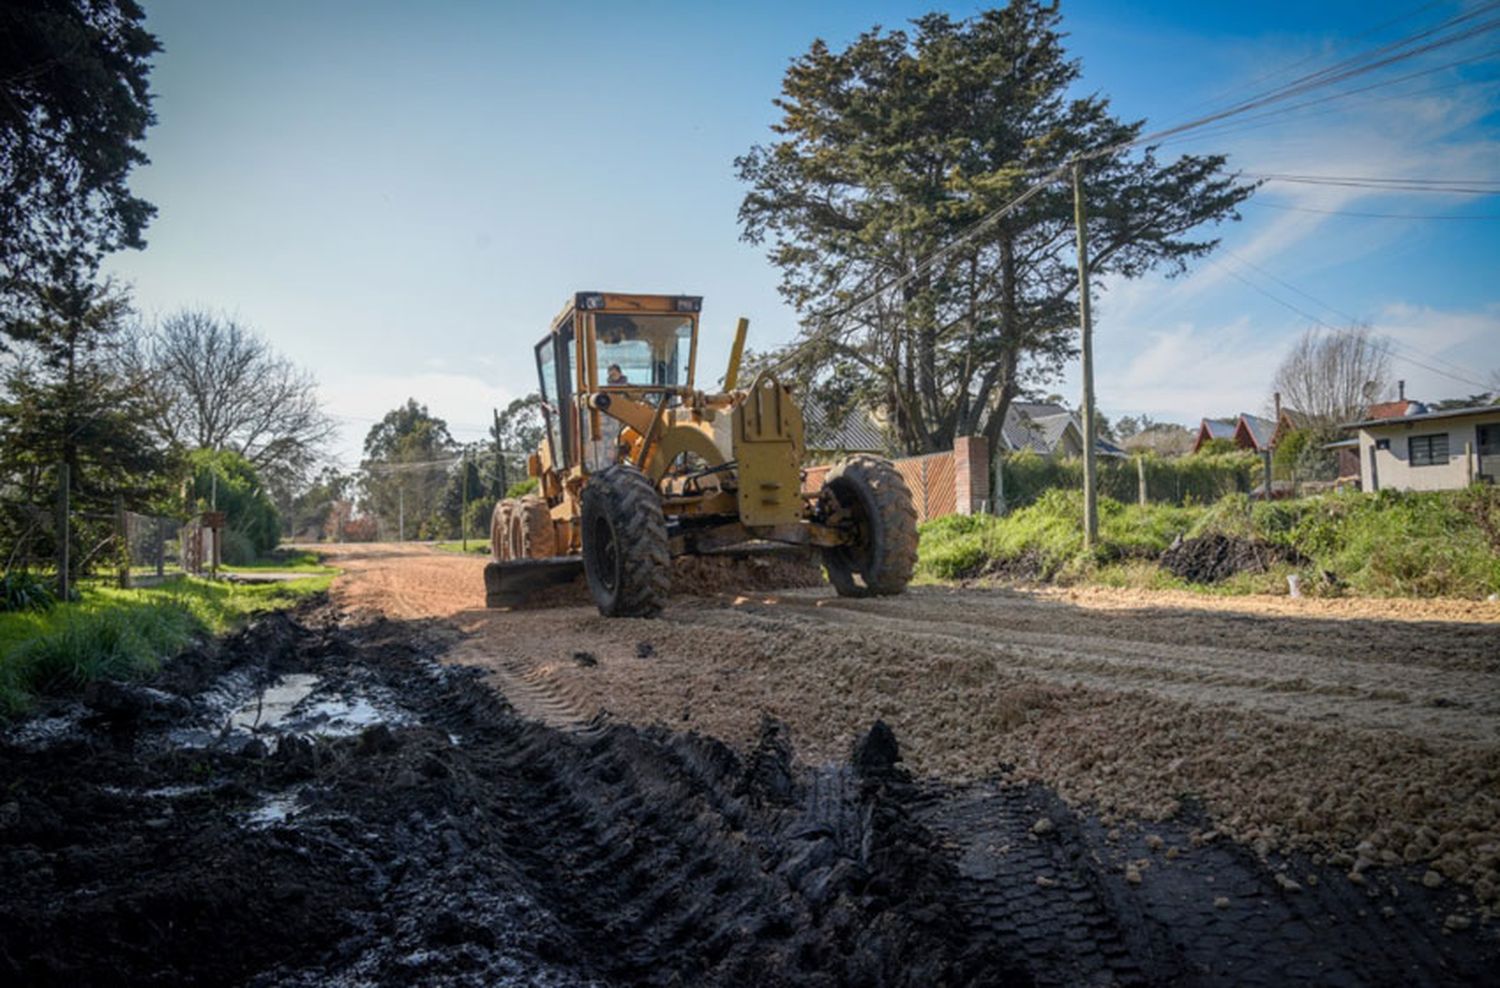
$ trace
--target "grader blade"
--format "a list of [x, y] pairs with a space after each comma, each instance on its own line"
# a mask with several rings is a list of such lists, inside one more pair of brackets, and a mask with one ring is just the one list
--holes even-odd
[[486, 604], [488, 608], [513, 608], [543, 603], [549, 589], [572, 583], [583, 573], [583, 560], [576, 555], [549, 558], [517, 560], [500, 563], [491, 562], [485, 566]]

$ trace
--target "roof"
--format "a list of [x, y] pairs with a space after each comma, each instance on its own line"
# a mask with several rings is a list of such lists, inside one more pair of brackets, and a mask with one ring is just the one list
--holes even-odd
[[1418, 401], [1403, 399], [1395, 401], [1376, 403], [1367, 407], [1365, 414], [1365, 420], [1392, 419], [1404, 418], [1428, 412], [1425, 405]]
[[[1423, 422], [1490, 414], [1500, 415], [1500, 404], [1494, 404], [1436, 411], [1427, 411], [1425, 406], [1415, 402], [1407, 402], [1421, 408], [1422, 412], [1395, 417], [1387, 417], [1377, 416], [1350, 423], [1343, 424], [1340, 428], [1361, 428], [1375, 426], [1390, 426], [1410, 422]], [[1370, 406], [1372, 411], [1381, 406]]]
[[1238, 420], [1244, 424], [1254, 440], [1258, 448], [1263, 449], [1269, 446], [1277, 425], [1275, 421], [1246, 413], [1242, 413]]
[[1215, 439], [1219, 438], [1232, 439], [1237, 426], [1237, 419], [1227, 419], [1229, 420], [1205, 418], [1201, 420], [1200, 431], [1207, 430], [1210, 438]]
[[828, 410], [816, 402], [810, 402], [802, 408], [805, 429], [805, 444], [808, 448], [834, 450], [849, 452], [885, 452], [889, 444], [884, 435], [864, 409], [856, 407], [848, 410], [838, 421], [831, 420]]
[[1053, 452], [1069, 421], [1069, 413], [1062, 406], [1052, 403], [1014, 402], [1008, 407], [1002, 429], [1002, 435], [1008, 450], [1030, 450], [1045, 454]]
[[[1058, 450], [1067, 431], [1071, 428], [1075, 433], [1081, 446], [1083, 440], [1080, 415], [1050, 403], [1013, 403], [1008, 410], [1002, 433], [1010, 450], [1029, 450], [1044, 454], [1052, 454]], [[1114, 444], [1096, 436], [1095, 447], [1097, 453], [1112, 456], [1125, 456], [1124, 451]], [[1043, 411], [1040, 415], [1026, 413], [1027, 408]]]

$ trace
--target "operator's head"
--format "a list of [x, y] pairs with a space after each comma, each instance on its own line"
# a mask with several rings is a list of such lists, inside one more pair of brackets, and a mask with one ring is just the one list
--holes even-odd
[[618, 364], [610, 364], [607, 370], [608, 374], [607, 379], [609, 384], [619, 384], [628, 383], [627, 379]]

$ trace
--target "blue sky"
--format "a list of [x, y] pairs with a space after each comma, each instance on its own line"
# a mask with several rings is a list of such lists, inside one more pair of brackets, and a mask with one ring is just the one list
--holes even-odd
[[[752, 346], [771, 347], [795, 335], [796, 317], [776, 296], [777, 275], [759, 249], [739, 242], [733, 157], [769, 136], [782, 72], [817, 37], [840, 46], [874, 23], [892, 27], [937, 6], [963, 16], [978, 6], [916, 3], [579, 4], [258, 2], [253, 4], [146, 0], [148, 24], [165, 46], [152, 77], [159, 120], [145, 147], [153, 161], [132, 184], [160, 209], [144, 250], [111, 259], [148, 318], [190, 304], [232, 313], [318, 375], [327, 408], [345, 428], [334, 452], [349, 466], [370, 423], [410, 396], [426, 403], [463, 439], [481, 438], [492, 407], [535, 386], [529, 347], [572, 291], [589, 288], [704, 294], [707, 367], [721, 366], [735, 317], [750, 316]], [[1365, 319], [1397, 342], [1395, 370], [1418, 398], [1472, 393], [1500, 364], [1500, 220], [1375, 218], [1347, 212], [1466, 216], [1500, 215], [1496, 197], [1372, 194], [1369, 190], [1288, 185], [1267, 186], [1223, 234], [1226, 250], [1185, 277], [1106, 285], [1096, 309], [1099, 402], [1104, 412], [1180, 420], [1263, 409], [1279, 356], [1310, 322], [1264, 292], [1335, 325]], [[1464, 9], [1437, 3], [1393, 25], [1419, 3], [1063, 2], [1064, 21], [1087, 88], [1110, 95], [1119, 114], [1159, 125], [1184, 119]], [[1167, 152], [1222, 150], [1244, 171], [1500, 180], [1500, 64], [1495, 55], [1380, 90], [1164, 148]], [[1500, 32], [1403, 68], [1396, 75], [1500, 49]], [[1046, 388], [1076, 400], [1076, 372]]]

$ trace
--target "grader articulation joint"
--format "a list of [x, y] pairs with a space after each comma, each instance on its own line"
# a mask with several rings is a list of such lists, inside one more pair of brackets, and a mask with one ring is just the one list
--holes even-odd
[[743, 389], [737, 379], [748, 322], [740, 319], [723, 388], [709, 393], [694, 389], [701, 297], [579, 292], [535, 347], [545, 435], [539, 449], [529, 457], [528, 473], [538, 481], [536, 493], [497, 503], [491, 523], [492, 562], [485, 569], [488, 605], [514, 606], [546, 586], [573, 581], [581, 570], [600, 612], [608, 616], [655, 616], [669, 594], [672, 557], [800, 546], [819, 550], [831, 584], [844, 596], [891, 595], [904, 591], [916, 562], [917, 534], [911, 496], [901, 475], [888, 460], [862, 454], [833, 466], [818, 494], [803, 493], [804, 424], [799, 405], [773, 373], [761, 372]]

